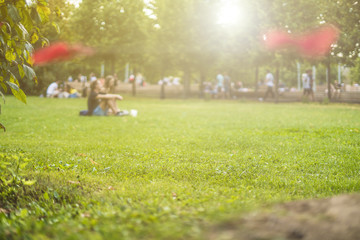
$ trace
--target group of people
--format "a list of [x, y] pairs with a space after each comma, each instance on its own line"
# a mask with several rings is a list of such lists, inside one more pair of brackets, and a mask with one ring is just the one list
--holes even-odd
[[202, 87], [205, 94], [209, 94], [214, 98], [220, 99], [225, 98], [231, 98], [231, 79], [229, 75], [225, 72], [226, 73], [219, 73], [217, 74], [214, 82], [204, 82]]
[[146, 84], [145, 79], [141, 73], [137, 73], [136, 76], [133, 74], [130, 75], [128, 79], [129, 84], [130, 83], [134, 83], [140, 86], [140, 87], [144, 87]]
[[77, 98], [81, 96], [81, 94], [74, 88], [69, 84], [64, 84], [59, 80], [57, 80], [49, 85], [46, 91], [46, 97], [51, 98]]
[[[312, 70], [310, 69], [303, 73], [302, 75], [303, 93], [303, 97], [308, 100], [310, 96], [312, 102], [316, 98], [314, 97], [313, 84]], [[267, 87], [264, 97], [264, 98], [260, 100], [266, 100], [269, 95], [273, 98], [275, 97], [275, 93], [274, 89], [275, 85], [275, 80], [273, 74], [268, 69], [265, 78], [265, 83]]]
[[[121, 116], [128, 115], [127, 111], [122, 111], [117, 107], [117, 102], [123, 99], [121, 95], [114, 94], [115, 90], [115, 78], [112, 76], [108, 76], [105, 78], [101, 78], [97, 79], [93, 78], [90, 83], [90, 92], [88, 95], [88, 102], [87, 100], [88, 109], [84, 115], [106, 116], [109, 115]], [[81, 96], [76, 89], [72, 88], [70, 84], [61, 84], [61, 80], [57, 80], [49, 85], [46, 92], [46, 97], [51, 98], [75, 98]]]
[[227, 99], [236, 98], [238, 93], [241, 92], [247, 92], [249, 88], [245, 88], [242, 82], [240, 81], [232, 81], [229, 75], [225, 72], [224, 73], [220, 73], [216, 75], [215, 81], [211, 82], [204, 82], [202, 87], [205, 94], [210, 94], [213, 98], [222, 99]]
[[217, 98], [230, 98], [231, 90], [231, 79], [229, 75], [225, 72], [226, 73], [218, 73], [216, 77], [216, 87], [215, 89]]
[[[76, 82], [87, 83], [88, 81], [88, 77], [84, 75], [83, 75], [80, 73], [77, 78], [73, 79], [74, 78], [70, 75], [67, 80], [69, 81], [67, 82]], [[93, 81], [97, 80], [97, 78], [95, 74], [94, 73], [90, 73], [89, 78], [89, 82], [93, 82]], [[114, 77], [116, 77], [115, 74]]]
[[166, 85], [170, 86], [172, 85], [179, 86], [180, 84], [180, 79], [179, 77], [167, 76], [169, 77], [164, 77], [164, 78], [159, 80], [158, 83], [158, 85]]
[[229, 75], [225, 72], [223, 73], [218, 73], [216, 76], [215, 81], [211, 82], [203, 82], [203, 84], [201, 87], [205, 95], [209, 95], [213, 98], [220, 99], [227, 99], [236, 98], [238, 92], [247, 92], [249, 88], [244, 88], [243, 83], [240, 81], [232, 81]]

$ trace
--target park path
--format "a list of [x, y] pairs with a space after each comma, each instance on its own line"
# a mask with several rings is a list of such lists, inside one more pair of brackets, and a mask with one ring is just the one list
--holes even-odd
[[268, 210], [262, 210], [258, 212], [250, 214], [239, 219], [232, 220], [217, 226], [213, 227], [209, 234], [208, 239], [215, 240], [228, 240], [232, 239], [251, 240], [322, 240], [360, 240], [360, 194], [352, 194], [350, 195], [342, 195], [324, 199], [303, 200], [277, 205]]

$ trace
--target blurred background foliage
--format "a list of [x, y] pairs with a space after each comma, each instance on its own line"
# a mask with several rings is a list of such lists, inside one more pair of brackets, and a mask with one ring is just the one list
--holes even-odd
[[[302, 72], [315, 65], [317, 69], [317, 81], [325, 84], [325, 68], [331, 66], [330, 77], [331, 81], [336, 80], [338, 64], [351, 70], [348, 78], [344, 79], [349, 84], [359, 82], [360, 63], [358, 59], [360, 51], [359, 39], [360, 9], [358, 1], [352, 0], [331, 1], [327, 0], [259, 0], [255, 1], [235, 0], [184, 0], [180, 1], [164, 0], [84, 0], [80, 1], [48, 0], [47, 4], [52, 11], [49, 17], [49, 22], [56, 22], [58, 29], [52, 24], [42, 25], [39, 30], [51, 42], [62, 41], [81, 44], [95, 48], [98, 54], [91, 57], [34, 68], [38, 78], [38, 85], [27, 79], [19, 81], [26, 94], [39, 94], [54, 80], [65, 80], [71, 75], [75, 80], [80, 73], [87, 76], [92, 72], [98, 77], [116, 73], [120, 81], [125, 79], [127, 65], [130, 73], [142, 72], [148, 83], [156, 83], [165, 76], [180, 76], [186, 92], [191, 84], [214, 80], [217, 73], [226, 71], [232, 77], [232, 81], [242, 81], [246, 87], [254, 87], [258, 81], [262, 81], [267, 69], [278, 73], [279, 80], [289, 86], [297, 86], [297, 64], [300, 63]], [[331, 54], [323, 59], [311, 60], [305, 59], [291, 51], [270, 52], [265, 50], [262, 45], [263, 34], [270, 29], [283, 29], [295, 34], [302, 33], [326, 23], [333, 24], [341, 30], [341, 36], [337, 44], [333, 46]], [[42, 44], [40, 40], [34, 44], [35, 49], [40, 48]], [[56, 21], [56, 9], [62, 9]]]

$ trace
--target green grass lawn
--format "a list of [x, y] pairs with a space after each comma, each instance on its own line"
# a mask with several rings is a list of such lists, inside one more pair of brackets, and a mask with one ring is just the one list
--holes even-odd
[[[29, 97], [27, 106], [11, 97], [7, 97], [0, 116], [0, 122], [6, 126], [6, 132], [0, 132], [0, 161], [11, 163], [5, 166], [16, 170], [17, 161], [24, 163], [15, 175], [26, 180], [36, 180], [35, 185], [27, 186], [8, 184], [8, 188], [0, 187], [2, 198], [0, 209], [0, 239], [202, 239], [206, 230], [213, 224], [269, 204], [299, 199], [318, 198], [360, 191], [360, 105], [281, 104], [228, 101], [136, 99], [129, 97], [119, 105], [125, 109], [138, 109], [138, 117], [79, 117], [79, 111], [86, 108], [86, 99], [48, 99]], [[1, 173], [9, 179], [10, 172], [3, 167]]]

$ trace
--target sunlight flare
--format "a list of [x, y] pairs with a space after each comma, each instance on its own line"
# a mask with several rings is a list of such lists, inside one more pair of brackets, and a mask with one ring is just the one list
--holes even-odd
[[232, 26], [238, 24], [241, 19], [243, 15], [241, 9], [237, 5], [232, 2], [227, 2], [226, 4], [222, 6], [218, 14], [217, 19], [217, 23], [224, 26]]

